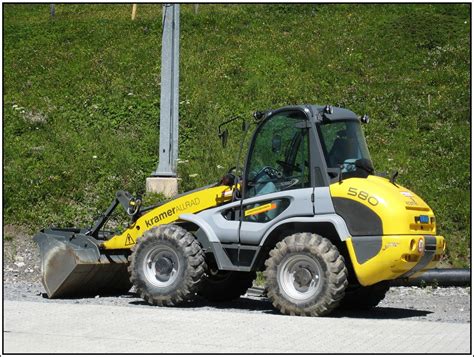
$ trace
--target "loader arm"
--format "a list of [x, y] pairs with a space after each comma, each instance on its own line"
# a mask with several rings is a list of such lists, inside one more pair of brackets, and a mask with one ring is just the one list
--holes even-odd
[[86, 296], [107, 293], [127, 292], [131, 288], [127, 267], [130, 250], [144, 233], [153, 227], [179, 220], [180, 215], [186, 213], [195, 213], [232, 200], [233, 188], [226, 185], [221, 185], [190, 192], [143, 213], [137, 212], [132, 215], [136, 220], [122, 233], [107, 239], [107, 235], [101, 235], [99, 231], [105, 224], [112, 211], [120, 204], [129, 212], [131, 199], [136, 200], [124, 191], [119, 191], [106, 212], [96, 221], [91, 229], [44, 229], [33, 237], [40, 249], [41, 261], [42, 281], [49, 298], [54, 298], [81, 295]]
[[164, 224], [168, 224], [179, 220], [180, 215], [186, 213], [196, 213], [216, 206], [232, 199], [233, 188], [227, 186], [218, 186], [197, 191], [181, 196], [147, 212], [135, 221], [122, 233], [114, 236], [101, 244], [100, 248], [106, 250], [125, 249], [129, 249], [135, 245], [138, 238], [142, 236], [144, 232], [154, 227]]

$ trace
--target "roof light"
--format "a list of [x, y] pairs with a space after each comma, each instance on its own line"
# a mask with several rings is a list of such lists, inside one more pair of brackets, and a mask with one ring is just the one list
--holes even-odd
[[257, 111], [253, 113], [253, 115], [255, 119], [258, 122], [259, 121], [265, 116], [266, 112], [261, 111]]
[[333, 114], [333, 110], [332, 106], [328, 105], [327, 104], [324, 108], [324, 113], [327, 114]]

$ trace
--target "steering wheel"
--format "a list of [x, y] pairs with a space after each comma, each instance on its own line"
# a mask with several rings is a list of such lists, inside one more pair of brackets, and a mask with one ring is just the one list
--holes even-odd
[[297, 178], [288, 178], [287, 180], [282, 182], [278, 182], [277, 185], [279, 188], [279, 190], [286, 190], [298, 184], [301, 181]]
[[252, 181], [254, 182], [258, 182], [260, 178], [261, 178], [265, 175], [266, 175], [271, 179], [277, 179], [282, 177], [283, 176], [281, 172], [274, 168], [269, 166], [265, 166], [255, 175]]

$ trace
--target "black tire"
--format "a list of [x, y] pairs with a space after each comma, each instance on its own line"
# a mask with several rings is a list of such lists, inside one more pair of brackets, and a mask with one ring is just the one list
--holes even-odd
[[203, 252], [195, 237], [180, 226], [172, 225], [164, 225], [150, 229], [138, 240], [136, 245], [132, 248], [132, 253], [129, 259], [130, 263], [129, 267], [130, 279], [140, 296], [150, 304], [161, 306], [173, 306], [181, 302], [191, 300], [195, 295], [201, 281], [206, 268]]
[[327, 239], [313, 233], [298, 233], [287, 237], [276, 245], [270, 253], [270, 257], [265, 262], [266, 268], [264, 272], [267, 295], [278, 310], [284, 314], [306, 316], [323, 316], [328, 314], [337, 306], [344, 296], [345, 289], [347, 285], [347, 270], [342, 257], [335, 246]]
[[346, 293], [345, 296], [341, 302], [341, 308], [348, 309], [370, 309], [375, 307], [384, 299], [387, 292], [390, 288], [389, 282], [384, 281], [367, 287], [360, 286], [360, 285], [346, 289]]
[[221, 271], [216, 272], [207, 272], [198, 292], [199, 295], [212, 302], [224, 302], [236, 299], [245, 294], [252, 285], [253, 281], [256, 277], [256, 272]]

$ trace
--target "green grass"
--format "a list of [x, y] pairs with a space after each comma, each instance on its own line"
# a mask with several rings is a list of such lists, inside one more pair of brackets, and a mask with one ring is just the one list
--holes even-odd
[[[372, 119], [365, 132], [377, 171], [400, 171], [399, 182], [411, 188], [427, 201], [437, 214], [438, 230], [448, 239], [449, 262], [456, 266], [469, 266], [470, 255], [470, 5], [442, 4], [310, 5], [200, 5], [198, 15], [194, 14], [192, 5], [181, 5], [180, 122], [180, 159], [189, 161], [179, 165], [180, 187], [183, 191], [216, 181], [235, 161], [238, 144], [243, 139], [236, 123], [226, 150], [222, 150], [217, 135], [217, 124], [234, 114], [249, 117], [253, 111], [291, 104], [312, 103], [344, 106], [360, 114], [368, 113]], [[3, 110], [4, 222], [26, 227], [33, 231], [48, 225], [84, 225], [105, 208], [118, 188], [143, 193], [146, 177], [156, 168], [160, 88], [161, 6], [139, 4], [137, 21], [130, 21], [131, 5], [71, 5], [57, 4], [55, 20], [49, 18], [49, 4], [22, 5], [4, 3], [4, 106]]]

